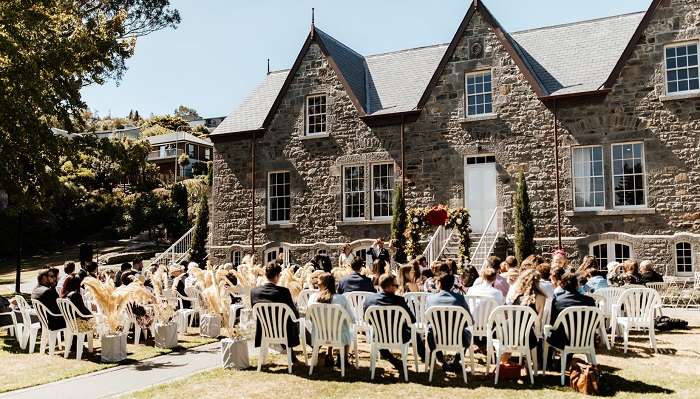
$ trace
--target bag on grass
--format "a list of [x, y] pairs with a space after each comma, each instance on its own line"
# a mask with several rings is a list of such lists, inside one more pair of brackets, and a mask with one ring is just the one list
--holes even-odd
[[510, 363], [505, 364], [503, 363], [499, 364], [499, 380], [508, 380], [510, 381], [519, 379], [521, 375], [521, 365], [514, 363]]
[[671, 318], [667, 316], [659, 316], [655, 318], [655, 330], [660, 331], [668, 331], [676, 329], [687, 329], [688, 323], [687, 321], [679, 319]]
[[573, 390], [588, 395], [597, 395], [599, 391], [600, 370], [596, 366], [579, 359], [575, 358], [574, 357], [569, 368], [570, 376], [570, 385]]

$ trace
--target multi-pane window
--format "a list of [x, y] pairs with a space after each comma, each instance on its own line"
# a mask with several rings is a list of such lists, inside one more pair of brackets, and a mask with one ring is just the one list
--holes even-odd
[[187, 148], [188, 156], [191, 158], [196, 158], [195, 149], [195, 145], [193, 144], [187, 144]]
[[208, 161], [209, 160], [211, 159], [211, 149], [207, 148], [204, 151], [204, 159]]
[[614, 246], [614, 257], [616, 262], [620, 263], [630, 259], [631, 258], [630, 251], [630, 247], [627, 245], [619, 243], [615, 243]]
[[603, 168], [603, 150], [601, 146], [573, 148], [572, 164], [574, 188], [574, 208], [600, 208], [604, 206], [604, 198], [605, 194]]
[[687, 242], [681, 242], [676, 244], [676, 264], [678, 273], [692, 273], [693, 269], [692, 260], [692, 251], [691, 244]]
[[234, 251], [232, 255], [232, 264], [235, 266], [239, 266], [241, 263], [242, 258], [241, 253], [241, 251]]
[[592, 254], [595, 258], [598, 265], [598, 269], [603, 270], [605, 269], [608, 262], [608, 248], [607, 244], [601, 244], [592, 246]]
[[270, 223], [279, 223], [288, 222], [290, 218], [291, 186], [290, 181], [290, 174], [287, 170], [280, 172], [270, 172], [268, 178], [268, 219]]
[[604, 270], [606, 267], [608, 262], [614, 261], [620, 263], [632, 258], [630, 246], [622, 243], [609, 241], [595, 244], [591, 248], [591, 253], [596, 259], [599, 269]]
[[348, 166], [344, 167], [343, 180], [344, 212], [344, 219], [364, 219], [365, 215], [365, 170], [363, 165], [357, 165], [353, 166]]
[[666, 70], [667, 92], [669, 94], [698, 90], [700, 87], [698, 73], [698, 44], [695, 42], [666, 47]]
[[327, 123], [327, 106], [326, 108], [327, 99], [326, 95], [313, 95], [306, 98], [306, 134], [312, 135], [313, 134], [321, 134], [326, 133]]
[[394, 181], [394, 164], [374, 164], [372, 167], [372, 191], [373, 217], [392, 217], [392, 201]]
[[643, 144], [641, 143], [612, 144], [613, 180], [614, 203], [616, 207], [627, 207], [642, 206], [646, 204], [645, 193], [645, 180]]
[[487, 71], [483, 72], [471, 73], [466, 75], [466, 95], [467, 99], [466, 104], [466, 112], [467, 116], [474, 116], [492, 113], [492, 94], [491, 71]]

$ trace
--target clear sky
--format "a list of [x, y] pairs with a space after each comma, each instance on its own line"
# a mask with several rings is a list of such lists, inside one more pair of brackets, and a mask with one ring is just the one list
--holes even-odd
[[[204, 117], [228, 115], [265, 76], [267, 57], [273, 70], [290, 68], [309, 30], [311, 8], [315, 6], [316, 26], [358, 52], [365, 55], [419, 46], [449, 42], [471, 2], [466, 0], [171, 0], [172, 5], [181, 12], [182, 21], [176, 30], [163, 30], [138, 40], [135, 56], [127, 62], [128, 70], [120, 82], [85, 88], [82, 92], [87, 105], [101, 115], [126, 116], [134, 108], [142, 115], [171, 113], [180, 103], [195, 108]], [[646, 10], [652, 0], [483, 0], [506, 31], [514, 31]]]

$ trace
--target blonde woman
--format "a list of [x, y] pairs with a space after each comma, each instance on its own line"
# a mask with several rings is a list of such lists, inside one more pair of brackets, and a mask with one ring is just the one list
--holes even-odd
[[345, 267], [349, 269], [351, 268], [351, 265], [354, 259], [354, 254], [352, 254], [350, 244], [346, 243], [341, 247], [341, 251], [339, 257], [339, 262], [338, 262], [340, 267]]
[[[528, 306], [537, 313], [538, 318], [534, 328], [539, 329], [543, 322], [549, 322], [549, 320], [543, 320], [544, 310], [547, 297], [540, 288], [540, 274], [535, 270], [529, 269], [522, 272], [515, 284], [514, 288], [508, 294], [506, 300], [506, 304], [513, 305]], [[534, 348], [537, 344], [537, 339], [534, 331], [530, 331], [530, 348]]]

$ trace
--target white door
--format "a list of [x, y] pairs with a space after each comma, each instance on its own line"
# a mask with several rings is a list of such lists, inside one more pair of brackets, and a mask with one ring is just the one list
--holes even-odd
[[465, 159], [465, 207], [469, 210], [471, 227], [473, 233], [483, 233], [493, 212], [497, 205], [497, 174], [495, 162], [486, 162], [492, 160], [494, 156], [481, 156], [479, 157], [472, 157]]

